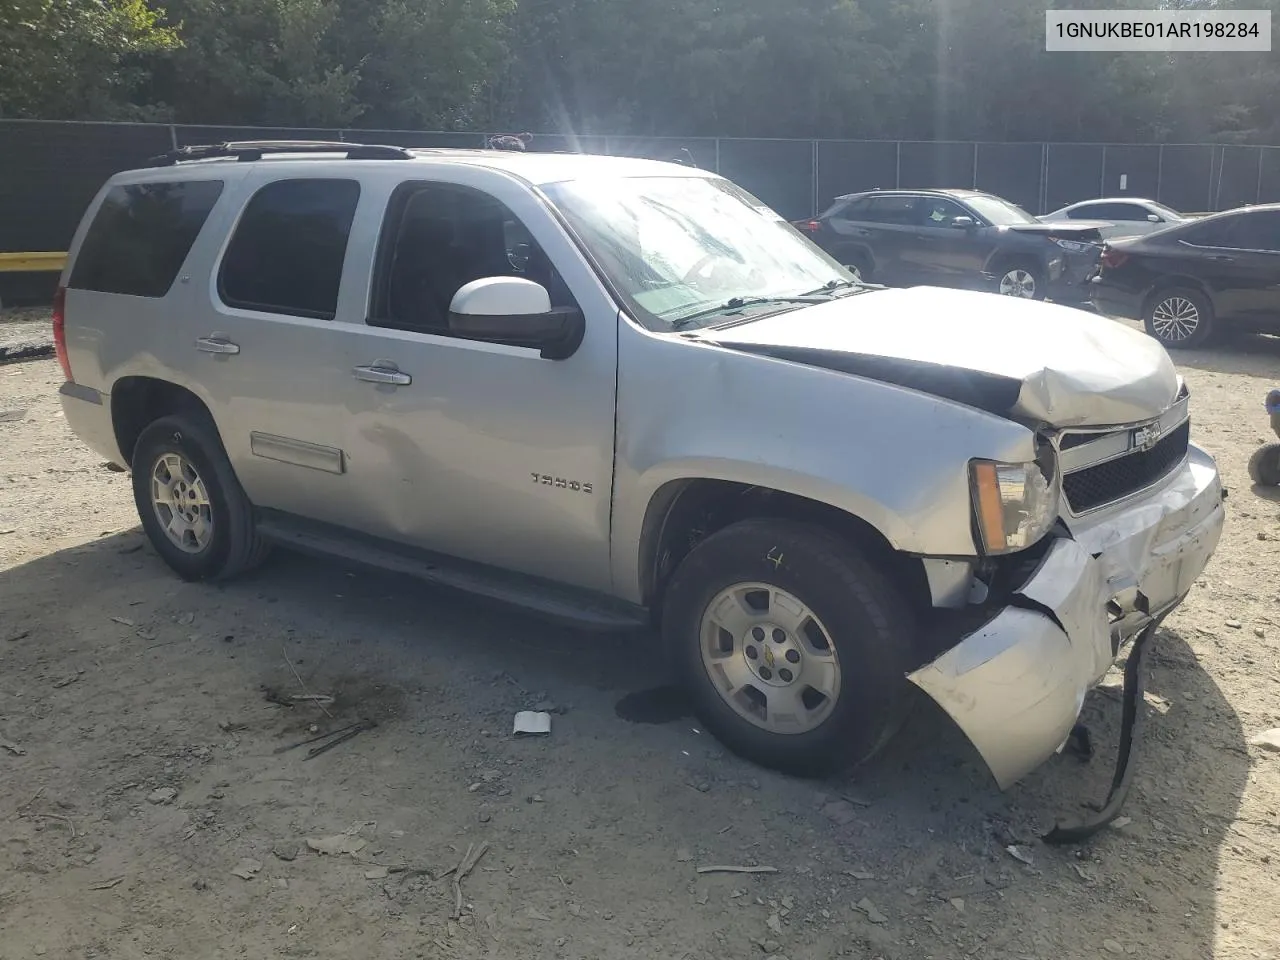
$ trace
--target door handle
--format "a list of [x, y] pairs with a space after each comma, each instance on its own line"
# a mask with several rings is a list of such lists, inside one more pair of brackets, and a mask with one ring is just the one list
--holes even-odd
[[1211, 259], [1215, 261], [1222, 262], [1234, 262], [1235, 258], [1231, 256], [1225, 255], [1214, 255]]
[[356, 379], [373, 383], [397, 386], [408, 385], [412, 383], [412, 376], [399, 370], [396, 364], [387, 360], [375, 360], [372, 364], [353, 367], [353, 375]]
[[199, 351], [219, 355], [232, 355], [239, 354], [240, 350], [239, 345], [227, 339], [224, 335], [215, 333], [205, 337], [197, 338], [196, 347]]

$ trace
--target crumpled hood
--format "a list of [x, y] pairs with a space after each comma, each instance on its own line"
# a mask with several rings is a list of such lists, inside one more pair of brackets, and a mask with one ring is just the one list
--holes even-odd
[[983, 293], [924, 287], [872, 291], [718, 330], [702, 330], [699, 335], [724, 347], [832, 369], [900, 385], [964, 403], [1029, 424], [1058, 427], [1124, 424], [1158, 416], [1173, 403], [1180, 384], [1168, 353], [1154, 339], [1110, 319], [1073, 308]]

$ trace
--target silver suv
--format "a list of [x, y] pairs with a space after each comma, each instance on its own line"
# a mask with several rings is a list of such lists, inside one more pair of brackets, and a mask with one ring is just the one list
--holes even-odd
[[1062, 307], [930, 287], [890, 290], [862, 284], [754, 197], [722, 178], [690, 167], [634, 159], [303, 143], [247, 143], [188, 149], [110, 179], [89, 208], [71, 249], [55, 317], [66, 421], [94, 451], [131, 470], [140, 519], [156, 551], [183, 578], [229, 578], [256, 565], [272, 544], [341, 555], [602, 627], [658, 622], [673, 664], [707, 726], [735, 751], [766, 765], [807, 774], [867, 756], [887, 739], [912, 683], [939, 703], [972, 741], [1003, 788], [1033, 769], [1069, 741], [1085, 696], [1127, 641], [1146, 638], [1202, 572], [1223, 528], [1222, 489], [1213, 459], [1189, 442], [1188, 391], [1156, 341], [1109, 320]]

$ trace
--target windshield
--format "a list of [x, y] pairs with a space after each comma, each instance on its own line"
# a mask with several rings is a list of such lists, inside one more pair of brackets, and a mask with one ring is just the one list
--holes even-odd
[[614, 286], [626, 297], [643, 322], [659, 331], [686, 325], [694, 317], [700, 326], [719, 321], [716, 308], [729, 305], [778, 308], [778, 302], [854, 283], [853, 276], [758, 200], [730, 182], [719, 179], [677, 176], [580, 180], [549, 185], [543, 189], [578, 234]]
[[977, 195], [964, 197], [965, 202], [990, 223], [996, 226], [1005, 226], [1023, 223], [1037, 223], [1037, 219], [1016, 205], [997, 197]]
[[1156, 213], [1166, 220], [1179, 220], [1183, 219], [1183, 215], [1179, 212], [1165, 205], [1155, 202], [1148, 202], [1149, 209]]

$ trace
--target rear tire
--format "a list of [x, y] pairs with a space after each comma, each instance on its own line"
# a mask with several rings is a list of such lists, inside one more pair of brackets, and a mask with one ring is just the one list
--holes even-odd
[[1254, 484], [1271, 487], [1280, 486], [1280, 444], [1272, 443], [1263, 446], [1254, 452], [1248, 464], [1248, 472]]
[[1176, 287], [1162, 290], [1151, 297], [1144, 310], [1143, 320], [1146, 332], [1168, 349], [1190, 349], [1206, 346], [1215, 335], [1216, 323], [1212, 305], [1208, 298], [1198, 290]]
[[854, 547], [818, 526], [760, 518], [736, 523], [706, 538], [684, 559], [667, 588], [663, 611], [663, 633], [679, 675], [707, 729], [735, 753], [764, 766], [801, 776], [819, 776], [874, 755], [901, 726], [909, 694], [906, 673], [915, 636], [915, 616], [895, 585], [872, 567]]
[[141, 523], [155, 550], [179, 576], [192, 581], [228, 579], [259, 565], [266, 557], [269, 547], [257, 534], [252, 506], [237, 479], [213, 424], [207, 417], [190, 414], [164, 416], [145, 427], [135, 444], [132, 461], [132, 487]]

